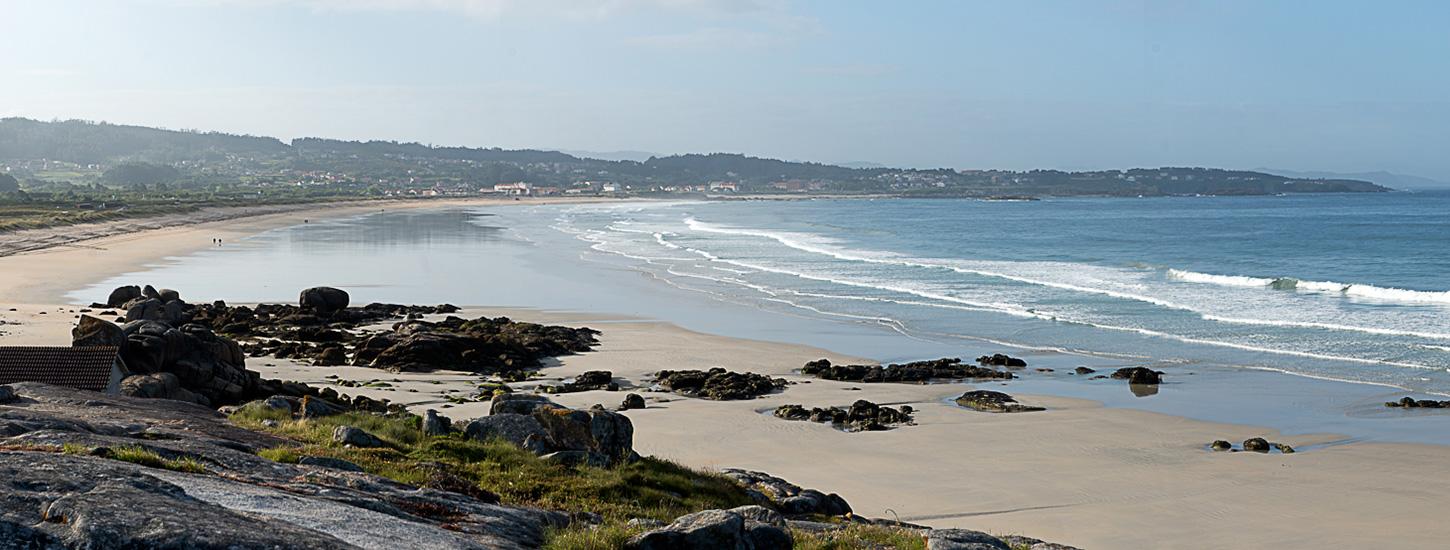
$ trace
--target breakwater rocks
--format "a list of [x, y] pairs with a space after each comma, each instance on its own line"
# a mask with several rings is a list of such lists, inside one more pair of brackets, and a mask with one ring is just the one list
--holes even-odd
[[477, 497], [454, 491], [409, 485], [362, 472], [341, 460], [309, 457], [294, 465], [257, 456], [263, 450], [296, 445], [291, 440], [238, 428], [209, 408], [179, 401], [113, 396], [41, 384], [14, 384], [15, 401], [0, 405], [0, 480], [0, 546], [24, 548], [493, 548], [520, 549], [541, 547], [549, 529], [567, 524], [567, 514], [495, 504], [498, 498], [479, 491]]
[[685, 396], [716, 400], [735, 400], [752, 399], [784, 388], [788, 384], [783, 378], [773, 378], [753, 373], [737, 373], [717, 367], [707, 371], [697, 370], [668, 370], [657, 372], [654, 383], [663, 389]]
[[829, 423], [838, 428], [848, 431], [881, 431], [901, 425], [908, 425], [912, 423], [913, 408], [904, 405], [898, 408], [883, 406], [864, 400], [858, 400], [847, 408], [835, 407], [807, 409], [800, 405], [782, 405], [774, 410], [774, 416], [787, 420]]
[[1019, 403], [1011, 396], [1005, 393], [987, 390], [974, 390], [963, 394], [954, 400], [958, 405], [975, 410], [984, 412], [1003, 413], [1035, 412], [1047, 410], [1042, 407], [1024, 405]]
[[945, 358], [936, 360], [884, 365], [835, 365], [825, 358], [806, 363], [801, 371], [803, 375], [812, 376], [828, 380], [869, 383], [889, 382], [900, 383], [925, 383], [933, 380], [956, 379], [1011, 379], [1015, 376], [1010, 372], [997, 370], [992, 368], [963, 364], [960, 358]]

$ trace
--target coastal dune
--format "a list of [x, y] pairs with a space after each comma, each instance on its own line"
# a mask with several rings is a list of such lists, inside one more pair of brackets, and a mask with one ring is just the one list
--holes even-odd
[[[648, 408], [626, 412], [634, 423], [637, 451], [702, 468], [737, 467], [770, 472], [799, 484], [840, 493], [862, 514], [942, 527], [964, 527], [1002, 534], [1021, 533], [1087, 548], [1340, 548], [1433, 548], [1450, 539], [1450, 527], [1435, 518], [1450, 500], [1450, 449], [1438, 446], [1344, 441], [1338, 434], [1282, 435], [1267, 427], [1213, 423], [1053, 396], [1015, 395], [1024, 403], [1046, 407], [1042, 413], [990, 414], [959, 408], [949, 400], [970, 388], [994, 389], [994, 384], [860, 384], [811, 379], [796, 372], [805, 361], [866, 362], [808, 346], [736, 339], [690, 331], [664, 322], [605, 314], [486, 308], [467, 308], [461, 315], [504, 315], [521, 320], [601, 329], [597, 351], [564, 357], [543, 371], [547, 378], [569, 377], [590, 370], [608, 370], [627, 387], [619, 392], [592, 391], [558, 395], [556, 400], [571, 407], [616, 406], [630, 390], [646, 396]], [[358, 215], [379, 207], [369, 205], [299, 211], [163, 228], [0, 257], [0, 345], [32, 344], [65, 345], [80, 306], [62, 305], [66, 291], [206, 246], [211, 238], [233, 239], [312, 218]], [[449, 403], [448, 393], [473, 389], [478, 377], [465, 373], [398, 374], [357, 367], [315, 367], [262, 358], [247, 363], [266, 376], [325, 385], [331, 378], [400, 380], [387, 388], [337, 388], [344, 393], [364, 393], [464, 420], [486, 414], [487, 403]], [[793, 383], [782, 392], [752, 400], [718, 402], [647, 390], [654, 371], [717, 367], [782, 377]], [[847, 433], [823, 424], [784, 421], [769, 414], [777, 405], [846, 406], [858, 399], [916, 408], [915, 424], [880, 432]], [[1292, 455], [1211, 452], [1206, 445], [1217, 438], [1238, 441], [1251, 437], [1287, 442], [1301, 451]]]

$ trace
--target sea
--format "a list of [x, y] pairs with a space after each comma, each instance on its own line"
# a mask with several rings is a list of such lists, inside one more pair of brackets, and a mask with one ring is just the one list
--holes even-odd
[[455, 209], [386, 211], [345, 219], [317, 220], [175, 258], [77, 290], [71, 297], [83, 303], [100, 299], [119, 283], [175, 287], [191, 300], [292, 301], [301, 288], [325, 284], [349, 289], [357, 302], [449, 303], [599, 312], [670, 321], [692, 329], [733, 336], [809, 344], [883, 362], [1002, 352], [1052, 358], [1052, 365], [1149, 365], [1157, 368], [1280, 373], [1307, 380], [1345, 382], [1425, 395], [1450, 395], [1450, 191], [1236, 197], [1056, 198], [1026, 201], [949, 199], [648, 201], [509, 205]]

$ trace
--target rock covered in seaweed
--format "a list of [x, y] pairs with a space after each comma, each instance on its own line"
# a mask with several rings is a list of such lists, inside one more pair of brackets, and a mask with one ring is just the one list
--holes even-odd
[[781, 378], [773, 378], [753, 373], [738, 373], [716, 367], [705, 371], [700, 370], [660, 371], [656, 376], [655, 383], [666, 390], [688, 396], [716, 400], [733, 400], [750, 399], [773, 392], [786, 386], [786, 381]]
[[922, 383], [940, 379], [1014, 379], [1013, 373], [989, 368], [963, 364], [960, 358], [944, 358], [935, 360], [885, 365], [834, 365], [826, 358], [806, 363], [801, 372], [805, 375], [830, 380], [868, 383], [889, 382]]
[[878, 405], [867, 400], [858, 400], [847, 408], [835, 407], [807, 409], [799, 405], [790, 404], [777, 407], [774, 412], [774, 416], [787, 420], [829, 423], [839, 428], [851, 431], [879, 431], [889, 429], [895, 426], [911, 424], [913, 409], [906, 405], [896, 408]]
[[1162, 372], [1145, 367], [1127, 367], [1118, 369], [1109, 376], [1114, 379], [1126, 379], [1130, 384], [1147, 385], [1153, 385], [1160, 384]]
[[954, 400], [957, 404], [978, 411], [1000, 413], [1034, 412], [1047, 410], [1043, 407], [1023, 405], [1008, 394], [1001, 392], [986, 390], [973, 390], [963, 394]]

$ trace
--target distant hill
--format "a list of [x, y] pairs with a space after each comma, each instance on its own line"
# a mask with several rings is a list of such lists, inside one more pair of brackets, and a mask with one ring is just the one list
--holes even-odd
[[1446, 182], [1418, 176], [1393, 173], [1386, 171], [1343, 173], [1316, 171], [1296, 171], [1273, 169], [1259, 169], [1265, 172], [1296, 178], [1330, 178], [1364, 180], [1395, 189], [1437, 189], [1450, 188], [1450, 182]]
[[850, 163], [846, 166], [756, 157], [732, 153], [686, 154], [612, 160], [547, 150], [453, 147], [389, 141], [352, 141], [310, 137], [283, 142], [275, 138], [77, 121], [45, 122], [19, 118], [0, 119], [0, 159], [33, 188], [54, 185], [133, 185], [163, 184], [189, 188], [215, 188], [231, 184], [302, 183], [313, 185], [353, 185], [374, 190], [436, 188], [467, 191], [502, 183], [525, 181], [541, 187], [582, 187], [598, 190], [607, 182], [627, 193], [698, 192], [712, 184], [731, 183], [738, 193], [779, 193], [888, 194], [912, 197], [1241, 195], [1338, 192], [1376, 192], [1388, 190], [1365, 179], [1325, 176], [1291, 177], [1261, 172], [1192, 167], [1173, 167], [1074, 172], [1051, 170], [1016, 171], [890, 168], [872, 163]]
[[610, 151], [606, 152], [575, 150], [560, 150], [563, 152], [577, 157], [584, 158], [611, 161], [626, 161], [643, 162], [653, 157], [660, 156], [664, 156], [656, 153], [641, 151]]

